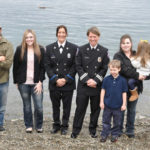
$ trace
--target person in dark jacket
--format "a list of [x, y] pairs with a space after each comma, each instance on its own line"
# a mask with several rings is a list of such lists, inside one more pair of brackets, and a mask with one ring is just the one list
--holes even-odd
[[90, 98], [90, 104], [91, 110], [90, 119], [89, 130], [91, 137], [95, 138], [97, 137], [96, 133], [96, 129], [99, 115], [100, 111], [99, 102], [100, 97], [100, 93], [102, 81], [107, 71], [108, 67], [109, 58], [108, 57], [108, 49], [98, 44], [98, 41], [100, 37], [100, 33], [97, 27], [91, 27], [87, 32], [89, 43], [86, 44], [80, 47], [76, 58], [76, 68], [79, 76], [77, 92], [76, 105], [77, 103], [73, 124], [73, 128], [71, 136], [71, 138], [76, 138], [78, 135], [82, 127], [83, 121], [85, 115], [89, 100]]
[[42, 126], [43, 124], [43, 88], [42, 84], [44, 79], [45, 79], [44, 58], [44, 48], [38, 45], [36, 41], [36, 36], [34, 31], [30, 29], [27, 29], [24, 33], [21, 45], [17, 47], [14, 57], [13, 70], [13, 76], [14, 82], [17, 86], [23, 101], [24, 119], [25, 124], [27, 133], [31, 133], [33, 129], [32, 107], [31, 104], [31, 97], [32, 95], [34, 106], [34, 113], [35, 127], [37, 132], [39, 133], [43, 132]]
[[[53, 112], [53, 121], [54, 119], [53, 127], [51, 131], [52, 135], [53, 134], [57, 133], [60, 129], [62, 135], [66, 135], [67, 134], [68, 126], [69, 119], [72, 101], [73, 91], [75, 88], [75, 76], [76, 72], [75, 65], [75, 57], [77, 49], [76, 45], [71, 43], [66, 40], [67, 34], [67, 30], [66, 26], [62, 25], [61, 25], [57, 27], [56, 31], [57, 41], [47, 46], [46, 45], [45, 65], [46, 70], [49, 80], [49, 88], [50, 96], [52, 104]], [[61, 101], [62, 99], [63, 107], [63, 111], [62, 122], [60, 119], [60, 107]]]
[[[135, 55], [136, 52], [132, 50], [132, 40], [130, 36], [126, 34], [122, 36], [120, 40], [120, 51], [118, 52], [114, 55], [114, 59], [117, 59], [121, 61], [121, 68], [120, 75], [121, 75], [127, 79], [127, 81], [131, 78], [133, 78], [137, 80], [139, 80], [137, 87], [138, 89], [138, 93], [142, 93], [143, 87], [142, 80], [146, 79], [145, 78], [145, 76], [139, 74], [133, 66], [132, 66], [130, 58], [134, 55]], [[138, 99], [137, 99], [134, 101], [129, 101], [130, 93], [131, 92], [128, 92], [127, 109], [127, 113], [126, 130], [126, 134], [129, 138], [133, 138], [135, 137], [134, 132], [134, 125], [136, 113], [136, 106]], [[121, 133], [119, 134], [122, 134], [124, 117], [124, 111], [123, 114], [121, 126]]]

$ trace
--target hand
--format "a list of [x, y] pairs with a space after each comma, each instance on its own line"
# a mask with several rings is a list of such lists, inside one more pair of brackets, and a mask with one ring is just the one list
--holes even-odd
[[4, 56], [0, 56], [0, 61], [5, 61], [6, 59], [6, 57]]
[[103, 109], [104, 109], [105, 106], [104, 103], [100, 103], [100, 108]]
[[89, 79], [87, 82], [87, 86], [94, 88], [96, 88], [97, 84], [93, 79]]
[[42, 92], [42, 83], [39, 81], [34, 88], [34, 92], [37, 94], [41, 94]]
[[56, 86], [61, 87], [65, 85], [66, 84], [66, 80], [63, 78], [61, 78], [56, 81]]
[[139, 75], [139, 80], [145, 80], [146, 78], [147, 77], [143, 75]]
[[121, 106], [121, 111], [122, 111], [126, 110], [126, 106], [124, 105]]

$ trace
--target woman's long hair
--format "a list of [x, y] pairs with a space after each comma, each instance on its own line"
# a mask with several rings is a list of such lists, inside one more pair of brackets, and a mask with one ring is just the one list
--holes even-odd
[[150, 51], [148, 47], [148, 42], [146, 41], [141, 40], [138, 45], [137, 52], [134, 58], [137, 59], [137, 58], [141, 58], [140, 62], [143, 68], [144, 67], [145, 67], [147, 63], [148, 59], [150, 62]]
[[33, 49], [35, 54], [38, 58], [39, 63], [40, 62], [41, 56], [40, 48], [36, 40], [36, 36], [34, 31], [30, 29], [28, 29], [24, 32], [22, 41], [21, 46], [21, 57], [20, 55], [21, 60], [23, 60], [24, 54], [28, 47], [27, 48], [26, 40], [27, 34], [30, 33], [33, 35], [34, 39], [33, 45]]
[[[120, 52], [122, 52], [123, 51], [121, 47], [122, 42], [126, 39], [129, 39], [132, 44], [132, 39], [130, 35], [128, 34], [124, 34], [120, 39]], [[131, 56], [133, 51], [132, 50], [132, 45], [130, 50], [131, 52]]]

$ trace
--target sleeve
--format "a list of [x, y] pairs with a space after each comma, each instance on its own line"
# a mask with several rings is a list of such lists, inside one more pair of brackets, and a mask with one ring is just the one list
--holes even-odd
[[123, 83], [122, 81], [123, 85], [122, 92], [128, 92], [128, 87], [127, 80], [123, 78]]
[[[69, 71], [67, 75], [65, 75], [65, 78], [68, 84], [72, 84], [70, 83], [74, 82], [75, 78], [76, 70], [75, 59], [75, 55], [74, 55], [72, 59], [73, 59], [72, 64]], [[75, 47], [74, 50], [75, 51], [74, 54], [76, 54], [77, 50], [77, 47]]]
[[13, 78], [15, 85], [17, 82], [17, 78], [16, 80], [17, 76], [17, 71], [19, 67], [20, 61], [19, 62], [20, 58], [21, 50], [19, 47], [17, 47], [14, 55], [13, 64]]
[[45, 70], [44, 63], [45, 49], [42, 47], [40, 47], [41, 54], [40, 67], [40, 77], [39, 78], [42, 83], [45, 78]]
[[96, 74], [94, 80], [98, 83], [96, 84], [101, 84], [102, 81], [107, 72], [108, 68], [109, 59], [108, 54], [108, 50], [107, 50], [104, 55], [102, 62], [102, 66], [99, 72]]
[[103, 80], [101, 88], [106, 90], [106, 81], [107, 81], [105, 77], [104, 80]]
[[115, 59], [120, 60], [121, 64], [121, 69], [120, 74], [124, 76], [124, 77], [137, 79], [137, 81], [139, 77], [139, 73], [135, 71], [137, 70], [133, 67], [132, 66], [130, 61], [130, 64], [127, 64], [124, 60], [123, 56], [122, 56], [118, 53], [117, 53], [115, 54], [113, 59]]
[[80, 81], [85, 84], [86, 84], [87, 80], [89, 80], [90, 79], [87, 72], [84, 71], [82, 61], [83, 63], [82, 58], [82, 53], [80, 49], [79, 49], [77, 54], [76, 57], [75, 61], [76, 65], [76, 69], [78, 73]]
[[56, 84], [57, 79], [58, 81], [58, 77], [53, 71], [53, 67], [52, 69], [51, 63], [50, 50], [51, 50], [50, 47], [47, 46], [46, 49], [45, 57], [45, 61], [44, 65], [45, 63], [45, 68], [49, 79], [52, 84]]
[[0, 64], [0, 68], [2, 68], [6, 70], [9, 70], [12, 64], [13, 60], [13, 47], [11, 43], [6, 43], [8, 44], [7, 47], [6, 56], [5, 54], [6, 60], [5, 61], [1, 61]]

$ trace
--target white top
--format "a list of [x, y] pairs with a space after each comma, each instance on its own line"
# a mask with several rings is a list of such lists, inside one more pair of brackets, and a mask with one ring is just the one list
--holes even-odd
[[141, 57], [136, 58], [136, 59], [132, 57], [131, 59], [130, 59], [133, 66], [134, 67], [138, 70], [135, 71], [139, 72], [140, 75], [145, 75], [146, 76], [150, 75], [150, 60], [146, 63], [145, 67], [142, 67], [141, 62], [140, 64], [141, 58]]
[[27, 56], [27, 75], [25, 84], [34, 84], [34, 52], [32, 51], [28, 51]]

